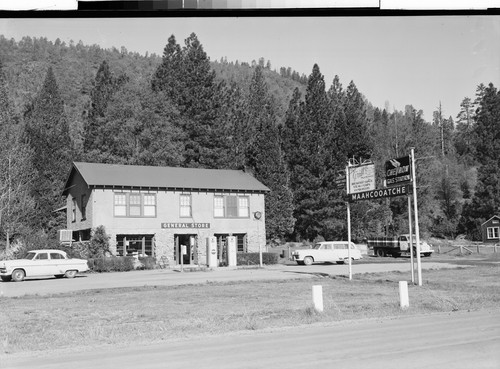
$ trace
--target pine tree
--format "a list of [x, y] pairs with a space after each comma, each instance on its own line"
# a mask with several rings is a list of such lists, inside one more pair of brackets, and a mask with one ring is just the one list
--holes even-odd
[[309, 77], [304, 103], [298, 103], [298, 92], [295, 93], [287, 114], [284, 133], [287, 162], [291, 172], [291, 185], [294, 195], [294, 203], [295, 209], [294, 216], [297, 220], [294, 233], [296, 238], [313, 239], [320, 235], [324, 237], [331, 237], [336, 235], [342, 227], [335, 209], [330, 206], [339, 199], [333, 187], [336, 168], [336, 161], [332, 154], [333, 131], [330, 119], [331, 111], [325, 88], [324, 78], [317, 65], [314, 65], [313, 70]]
[[86, 155], [86, 160], [95, 161], [94, 155], [102, 149], [102, 125], [105, 124], [105, 118], [107, 107], [112, 97], [128, 79], [124, 74], [117, 78], [112, 74], [108, 63], [104, 60], [100, 66], [96, 75], [93, 88], [90, 93], [90, 106], [84, 130], [84, 139], [83, 148]]
[[366, 114], [366, 108], [364, 100], [361, 94], [358, 90], [353, 81], [351, 81], [346, 91], [344, 106], [345, 117], [347, 124], [347, 130], [346, 134], [343, 138], [346, 146], [346, 158], [361, 158], [366, 159], [371, 157], [373, 144], [368, 133], [368, 122]]
[[472, 201], [464, 206], [459, 226], [460, 231], [476, 239], [480, 238], [479, 228], [480, 224], [500, 211], [500, 140], [497, 138], [500, 137], [500, 94], [491, 82], [486, 88], [483, 84], [479, 86], [478, 102], [479, 106], [477, 110], [476, 119], [476, 123], [473, 129], [473, 144], [476, 149], [474, 155], [474, 159], [480, 164], [477, 175], [477, 183]]
[[470, 98], [464, 98], [461, 103], [460, 107], [461, 109], [457, 117], [457, 124], [453, 139], [453, 142], [456, 152], [467, 165], [472, 165], [475, 147], [472, 143], [472, 138], [475, 113], [475, 108]]
[[6, 250], [9, 250], [10, 244], [10, 240], [12, 236], [22, 234], [26, 230], [25, 225], [31, 217], [33, 211], [34, 205], [33, 199], [30, 195], [30, 190], [33, 183], [33, 171], [31, 165], [31, 154], [30, 149], [27, 144], [22, 141], [21, 134], [9, 97], [2, 63], [0, 63], [0, 142], [3, 142], [0, 146], [0, 234], [2, 239], [5, 239]]
[[184, 119], [185, 144], [184, 165], [215, 168], [219, 168], [226, 165], [228, 148], [226, 139], [227, 128], [222, 116], [226, 110], [223, 104], [225, 100], [226, 91], [225, 83], [215, 81], [215, 72], [211, 70], [210, 61], [196, 35], [192, 33], [185, 41], [185, 46], [181, 49], [173, 36], [169, 38], [169, 42], [165, 48], [162, 63], [155, 73], [152, 83], [153, 91], [164, 91], [167, 98], [172, 100]]
[[248, 118], [245, 135], [248, 139], [246, 150], [246, 162], [253, 172], [256, 178], [269, 187], [271, 191], [266, 197], [266, 228], [267, 240], [281, 239], [292, 232], [294, 223], [292, 193], [290, 186], [290, 175], [286, 165], [281, 147], [280, 137], [274, 112], [275, 105], [267, 87], [261, 66], [256, 66], [250, 87]]
[[53, 70], [49, 66], [42, 88], [36, 97], [31, 109], [26, 116], [25, 130], [24, 134], [33, 152], [32, 164], [35, 170], [35, 180], [33, 190], [33, 195], [36, 202], [36, 210], [35, 225], [48, 232], [54, 232], [59, 227], [65, 225], [65, 219], [61, 213], [53, 212], [63, 204], [61, 196], [61, 191], [68, 172], [72, 156], [71, 149], [72, 145], [69, 133], [68, 123], [64, 113], [64, 105], [60, 95], [59, 90]]

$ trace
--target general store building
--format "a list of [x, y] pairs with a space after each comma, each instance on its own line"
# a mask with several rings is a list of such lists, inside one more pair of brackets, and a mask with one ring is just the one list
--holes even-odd
[[182, 264], [206, 264], [207, 237], [217, 237], [217, 259], [224, 265], [227, 236], [236, 236], [237, 252], [257, 252], [265, 243], [265, 194], [270, 190], [251, 175], [244, 171], [104, 164], [74, 162], [62, 193], [67, 202], [67, 229], [72, 231], [73, 241], [85, 241], [90, 239], [92, 229], [102, 225], [110, 237], [111, 251], [114, 255], [140, 255], [167, 259], [170, 265], [181, 264], [180, 253], [184, 249]]

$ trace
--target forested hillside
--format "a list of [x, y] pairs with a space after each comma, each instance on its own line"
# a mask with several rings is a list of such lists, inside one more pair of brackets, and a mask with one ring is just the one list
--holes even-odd
[[[237, 169], [249, 171], [272, 190], [266, 199], [266, 227], [268, 241], [328, 239], [346, 239], [346, 207], [343, 199], [344, 189], [335, 187], [335, 180], [349, 159], [370, 160], [376, 163], [378, 188], [382, 186], [385, 160], [408, 155], [412, 146], [416, 151], [420, 228], [425, 235], [454, 238], [459, 232], [478, 239], [479, 224], [500, 210], [500, 96], [496, 87], [479, 82], [475, 96], [464, 98], [458, 118], [444, 117], [439, 108], [432, 122], [425, 122], [419, 109], [408, 105], [404, 111], [391, 112], [371, 106], [353, 81], [343, 84], [339, 75], [331, 82], [325, 80], [318, 65], [312, 66], [308, 77], [281, 65], [274, 69], [270, 61], [211, 61], [198, 36], [193, 33], [181, 43], [172, 35], [166, 42], [163, 55], [139, 55], [124, 48], [105, 50], [96, 45], [70, 44], [43, 39], [8, 40], [0, 36], [0, 237], [3, 242], [43, 235], [49, 237], [65, 226], [64, 215], [56, 210], [65, 204], [60, 195], [72, 161]], [[352, 207], [353, 239], [388, 233], [408, 232], [406, 197], [354, 203]]]

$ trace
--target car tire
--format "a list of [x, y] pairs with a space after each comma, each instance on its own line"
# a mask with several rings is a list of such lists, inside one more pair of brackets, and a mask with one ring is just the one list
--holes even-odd
[[25, 276], [25, 274], [24, 270], [20, 269], [15, 269], [12, 273], [11, 277], [13, 281], [18, 282], [20, 282], [24, 280]]
[[304, 261], [303, 261], [306, 266], [308, 266], [312, 265], [314, 260], [313, 259], [312, 257], [308, 256], [304, 258]]
[[12, 280], [11, 276], [1, 276], [1, 280], [4, 282], [10, 282]]
[[65, 274], [66, 278], [70, 278], [70, 279], [75, 277], [77, 273], [77, 271], [75, 270], [67, 270]]

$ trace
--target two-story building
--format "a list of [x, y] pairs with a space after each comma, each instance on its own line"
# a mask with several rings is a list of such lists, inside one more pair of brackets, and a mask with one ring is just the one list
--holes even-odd
[[73, 231], [73, 241], [85, 241], [90, 239], [92, 229], [102, 225], [110, 237], [111, 252], [116, 255], [128, 255], [135, 254], [167, 258], [170, 264], [180, 264], [180, 251], [184, 249], [183, 264], [206, 264], [206, 239], [213, 236], [217, 238], [219, 260], [224, 261], [226, 237], [236, 236], [238, 252], [258, 252], [260, 247], [265, 245], [265, 194], [270, 190], [251, 175], [243, 171], [231, 170], [103, 164], [74, 162], [62, 193], [67, 202], [67, 229]]

